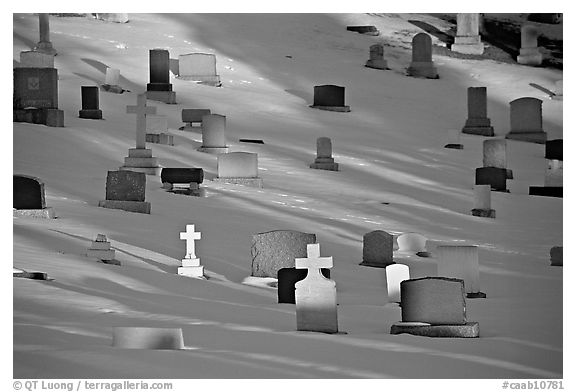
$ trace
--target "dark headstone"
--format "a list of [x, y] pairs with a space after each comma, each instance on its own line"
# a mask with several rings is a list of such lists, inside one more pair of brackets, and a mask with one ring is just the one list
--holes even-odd
[[307, 258], [307, 245], [316, 243], [316, 235], [297, 231], [285, 230], [277, 230], [253, 235], [251, 250], [252, 260], [252, 276], [259, 277], [270, 277], [277, 278], [277, 272], [282, 268], [290, 268], [295, 267], [295, 258]]
[[239, 139], [239, 142], [247, 143], [258, 144], [264, 144], [264, 141], [260, 139]]
[[80, 110], [79, 115], [80, 118], [91, 119], [102, 119], [102, 112], [99, 108], [99, 88], [96, 86], [81, 86], [82, 110]]
[[332, 85], [324, 85], [320, 86], [314, 86], [314, 106], [345, 106], [345, 87], [338, 86]]
[[362, 264], [385, 267], [394, 263], [393, 258], [393, 235], [381, 230], [377, 230], [365, 234], [363, 237], [363, 259]]
[[172, 91], [172, 84], [170, 84], [170, 76], [169, 78], [170, 66], [169, 51], [164, 49], [153, 49], [149, 51], [149, 61], [150, 83], [147, 84], [147, 91]]
[[529, 189], [529, 195], [539, 196], [552, 197], [563, 198], [563, 187], [557, 186], [556, 187], [552, 186], [545, 186], [541, 187], [537, 186], [530, 186]]
[[108, 171], [106, 186], [106, 200], [131, 201], [145, 201], [146, 179], [146, 174], [138, 172], [119, 170], [121, 171]]
[[356, 32], [362, 34], [372, 35], [376, 36], [380, 34], [379, 33], [378, 29], [374, 26], [370, 25], [366, 25], [364, 26], [347, 26], [347, 30], [350, 31]]
[[496, 191], [507, 192], [506, 185], [507, 174], [507, 170], [503, 168], [488, 167], [478, 168], [477, 167], [476, 172], [475, 185], [490, 185], [492, 190]]
[[561, 246], [555, 246], [550, 249], [550, 256], [551, 266], [563, 266], [563, 247]]
[[[308, 271], [307, 269], [286, 268], [282, 268], [277, 272], [278, 279], [278, 283], [277, 287], [278, 291], [278, 303], [288, 303], [295, 304], [295, 283], [306, 278]], [[321, 271], [324, 277], [330, 279], [330, 269], [326, 268], [321, 268]]]
[[554, 140], [546, 141], [545, 150], [545, 158], [548, 159], [558, 160], [563, 161], [563, 139], [556, 139]]
[[39, 179], [35, 177], [22, 175], [13, 175], [13, 208], [18, 209], [42, 209], [46, 208], [44, 183]]
[[54, 109], [58, 107], [58, 73], [56, 68], [13, 68], [14, 80], [14, 109], [36, 108], [39, 109]]
[[412, 62], [432, 62], [432, 42], [431, 38], [428, 34], [424, 33], [419, 33], [413, 37], [412, 44]]
[[419, 322], [428, 323], [434, 325], [456, 324], [462, 325], [466, 324], [466, 312], [464, 282], [462, 279], [458, 279], [441, 277], [427, 277], [402, 281], [400, 285], [401, 289], [401, 300], [402, 322]]
[[202, 118], [204, 115], [211, 114], [211, 110], [209, 109], [182, 109], [181, 115], [182, 117], [182, 122], [189, 123], [195, 123], [202, 122]]
[[163, 168], [161, 174], [161, 179], [162, 183], [179, 184], [197, 183], [199, 184], [203, 182], [204, 176], [204, 172], [202, 168]]
[[19, 278], [23, 278], [35, 280], [47, 280], [48, 278], [47, 273], [42, 272], [38, 272], [18, 271], [20, 272], [15, 272], [13, 273], [13, 277]]
[[531, 13], [530, 15], [529, 13], [527, 20], [530, 21], [541, 23], [552, 24], [557, 24], [561, 22], [563, 18], [563, 14], [561, 13]]

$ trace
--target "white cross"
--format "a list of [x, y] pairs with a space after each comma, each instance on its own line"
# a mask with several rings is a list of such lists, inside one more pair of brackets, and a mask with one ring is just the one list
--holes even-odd
[[295, 258], [295, 269], [308, 269], [308, 274], [306, 279], [313, 279], [321, 277], [321, 278], [326, 279], [321, 273], [321, 268], [333, 268], [333, 262], [332, 257], [320, 257], [320, 244], [316, 243], [317, 244], [307, 244], [307, 258]]
[[126, 112], [130, 114], [137, 114], [136, 127], [136, 149], [146, 149], [146, 114], [156, 114], [156, 107], [146, 107], [147, 98], [145, 93], [137, 95], [137, 106], [130, 105], [126, 107], [127, 111]]
[[186, 240], [186, 254], [185, 258], [190, 259], [196, 259], [195, 250], [195, 240], [199, 240], [201, 237], [201, 232], [195, 232], [195, 225], [186, 225], [186, 232], [180, 232], [180, 240]]

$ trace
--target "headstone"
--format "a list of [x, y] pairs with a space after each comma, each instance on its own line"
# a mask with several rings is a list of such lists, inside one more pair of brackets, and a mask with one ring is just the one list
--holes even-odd
[[374, 267], [385, 267], [394, 263], [393, 258], [393, 235], [381, 230], [377, 230], [365, 234], [363, 237], [363, 260], [361, 264]]
[[45, 185], [40, 179], [35, 177], [15, 174], [13, 177], [13, 216], [27, 216], [37, 218], [51, 219], [56, 217], [52, 207], [46, 207], [45, 196]]
[[335, 163], [332, 157], [332, 146], [331, 139], [327, 137], [321, 137], [317, 139], [317, 156], [314, 163], [310, 164], [310, 168], [315, 169], [327, 170], [332, 171], [338, 171], [338, 163]]
[[323, 110], [341, 112], [350, 112], [350, 107], [345, 105], [345, 87], [333, 85], [322, 85], [320, 86], [314, 86], [314, 102], [310, 107]]
[[507, 169], [507, 144], [506, 140], [502, 139], [496, 139], [492, 140], [483, 140], [483, 167], [491, 167], [502, 168], [506, 169], [507, 175], [507, 179], [513, 179], [513, 174], [511, 169]]
[[530, 97], [523, 97], [510, 102], [510, 132], [506, 136], [507, 139], [519, 140], [544, 144], [547, 138], [547, 134], [543, 131], [542, 124], [542, 100]]
[[381, 44], [375, 44], [370, 46], [370, 55], [369, 60], [365, 64], [366, 67], [384, 70], [388, 69], [387, 61], [384, 58], [384, 46]]
[[196, 150], [199, 151], [214, 154], [228, 153], [229, 149], [226, 143], [226, 116], [215, 114], [207, 114], [202, 117], [202, 146]]
[[200, 278], [204, 278], [204, 267], [200, 265], [200, 259], [196, 257], [195, 250], [195, 241], [201, 239], [201, 232], [195, 232], [195, 225], [188, 224], [186, 227], [186, 232], [180, 232], [180, 239], [186, 241], [186, 254], [182, 261], [182, 266], [178, 268], [178, 274], [190, 277]]
[[555, 82], [555, 85], [554, 94], [552, 97], [553, 100], [563, 100], [563, 80], [559, 80]]
[[277, 230], [253, 235], [251, 250], [252, 262], [252, 271], [251, 275], [255, 277], [268, 277], [277, 278], [278, 271], [283, 268], [293, 268], [295, 258], [306, 257], [307, 244], [312, 244], [316, 242], [316, 235], [297, 231], [285, 230]]
[[100, 207], [125, 210], [125, 211], [150, 214], [150, 203], [145, 201], [146, 177], [145, 173], [130, 171], [121, 171], [108, 171], [106, 185], [106, 199], [99, 202]]
[[423, 254], [427, 253], [426, 246], [427, 238], [422, 235], [418, 233], [405, 233], [398, 236], [397, 240], [398, 248], [399, 246], [398, 252], [402, 252], [416, 254]]
[[133, 106], [127, 106], [126, 112], [130, 114], [136, 114], [136, 149], [129, 149], [129, 156], [124, 158], [124, 164], [119, 170], [128, 170], [153, 175], [160, 175], [161, 168], [157, 162], [157, 158], [153, 157], [151, 149], [146, 149], [146, 137], [147, 115], [156, 114], [156, 108], [146, 106], [146, 94], [139, 94], [137, 98], [137, 105]]
[[537, 186], [533, 186], [529, 187], [529, 195], [556, 197], [563, 198], [563, 140], [561, 139], [551, 140], [546, 142], [545, 159], [546, 157], [546, 169], [543, 187]]
[[115, 254], [115, 250], [111, 249], [111, 245], [104, 234], [98, 234], [96, 239], [92, 243], [88, 251], [87, 256], [96, 258], [100, 260], [106, 264], [111, 264], [120, 265], [119, 261], [114, 260]]
[[182, 117], [182, 122], [187, 124], [179, 129], [182, 130], [192, 130], [194, 127], [193, 123], [200, 123], [202, 126], [202, 120], [204, 115], [212, 114], [210, 109], [182, 109], [181, 115]]
[[551, 266], [563, 266], [563, 247], [561, 246], [555, 246], [550, 249], [550, 256]]
[[99, 87], [104, 91], [119, 94], [121, 94], [126, 91], [119, 85], [120, 73], [119, 69], [107, 67], [106, 69], [105, 82]]
[[31, 68], [54, 68], [54, 55], [41, 52], [33, 51], [21, 51], [20, 54], [20, 67]]
[[332, 268], [333, 264], [332, 257], [320, 257], [320, 244], [307, 244], [307, 258], [295, 258], [295, 269], [307, 269], [308, 273], [305, 279], [300, 281], [295, 284], [295, 295], [297, 327], [297, 331], [308, 331], [328, 333], [338, 333], [336, 289], [335, 282], [324, 277], [320, 272], [321, 268]]
[[214, 54], [198, 53], [189, 53], [191, 54], [179, 55], [179, 74], [178, 76], [180, 79], [193, 81], [208, 85], [220, 87], [221, 85], [220, 77], [216, 72], [216, 57]]
[[262, 178], [258, 177], [258, 156], [256, 153], [240, 152], [231, 152], [233, 153], [219, 154], [217, 158], [217, 169], [218, 175], [213, 181], [233, 184], [237, 184], [260, 188], [263, 188], [263, 183]]
[[435, 337], [448, 337], [471, 338], [479, 336], [479, 326], [477, 322], [467, 322], [464, 292], [464, 280], [442, 277], [427, 277], [423, 278], [406, 280], [401, 283], [401, 299], [402, 321], [391, 326], [391, 334], [405, 333], [422, 336]]
[[546, 142], [545, 147], [545, 158], [549, 160], [558, 160], [563, 161], [563, 139], [555, 139]]
[[114, 327], [113, 332], [113, 347], [128, 349], [168, 350], [179, 350], [184, 348], [183, 334], [181, 328], [161, 328], [139, 327]]
[[485, 136], [494, 136], [494, 130], [491, 124], [491, 120], [487, 116], [487, 87], [469, 87], [467, 90], [468, 117], [464, 126], [462, 132], [466, 134], [471, 134]]
[[58, 109], [58, 71], [54, 68], [13, 68], [14, 79], [13, 102], [13, 120], [16, 122], [25, 122], [39, 124], [43, 124], [53, 127], [64, 127], [64, 112]]
[[491, 185], [473, 185], [474, 193], [474, 204], [473, 208], [471, 212], [473, 216], [492, 218], [495, 218], [495, 211], [491, 207]]
[[448, 143], [443, 148], [463, 150], [463, 145], [461, 144], [460, 137], [460, 132], [462, 132], [458, 129], [448, 129], [446, 133]]
[[347, 30], [350, 31], [356, 32], [362, 34], [374, 36], [378, 36], [380, 34], [378, 30], [375, 26], [369, 25], [365, 25], [361, 26], [347, 26]]
[[99, 88], [96, 86], [81, 86], [82, 109], [79, 112], [79, 117], [85, 119], [102, 119], [102, 112], [99, 108]]
[[162, 183], [177, 184], [184, 184], [195, 183], [202, 184], [204, 177], [204, 172], [202, 168], [163, 168], [161, 174], [161, 179]]
[[408, 265], [398, 264], [387, 265], [386, 272], [388, 299], [389, 302], [401, 302], [400, 288], [401, 282], [405, 281], [410, 279], [410, 274]]
[[170, 60], [168, 50], [162, 49], [153, 49], [149, 51], [150, 81], [147, 85], [147, 90], [146, 95], [148, 99], [160, 101], [169, 104], [176, 104], [176, 95], [174, 91], [172, 91], [172, 85], [170, 82]]
[[48, 280], [48, 276], [47, 273], [41, 272], [31, 272], [22, 270], [17, 268], [13, 268], [13, 278], [22, 278], [34, 280]]
[[479, 29], [480, 13], [457, 13], [457, 32], [454, 43], [451, 45], [451, 51], [468, 54], [481, 55], [484, 53], [484, 46], [480, 38]]
[[467, 298], [486, 298], [486, 295], [480, 291], [479, 277], [478, 246], [448, 245], [441, 245], [437, 247], [438, 269], [439, 276], [462, 279], [464, 283]]
[[56, 55], [57, 53], [52, 44], [50, 40], [49, 15], [48, 13], [38, 13], [39, 21], [39, 35], [40, 39], [37, 45], [34, 49], [35, 51], [44, 53], [52, 55]]
[[165, 115], [158, 115], [150, 114], [146, 116], [146, 142], [169, 145], [174, 145], [173, 136], [168, 134], [168, 117]]
[[533, 66], [541, 66], [543, 58], [542, 54], [539, 50], [538, 45], [538, 37], [540, 33], [537, 27], [533, 25], [523, 25], [521, 28], [521, 46], [517, 60], [518, 63], [521, 64]]
[[[277, 272], [278, 280], [277, 286], [278, 296], [278, 303], [288, 303], [295, 304], [295, 284], [307, 277], [307, 270], [297, 269], [293, 267], [291, 268], [282, 268]], [[324, 277], [330, 279], [330, 269], [322, 267], [321, 272]]]
[[425, 33], [420, 33], [415, 35], [412, 41], [412, 61], [407, 70], [409, 76], [433, 79], [439, 78], [437, 71], [433, 63], [432, 56], [432, 41], [430, 36]]
[[174, 136], [166, 133], [153, 134], [147, 133], [146, 136], [146, 142], [149, 143], [161, 144], [166, 145], [173, 146], [174, 144]]
[[484, 167], [482, 168], [476, 168], [475, 173], [475, 185], [490, 185], [492, 190], [502, 192], [508, 192], [506, 183], [507, 175], [507, 171], [506, 169], [490, 167]]

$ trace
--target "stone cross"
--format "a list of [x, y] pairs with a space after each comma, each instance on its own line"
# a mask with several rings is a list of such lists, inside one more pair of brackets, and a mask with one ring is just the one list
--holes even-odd
[[186, 254], [185, 258], [190, 259], [196, 259], [195, 250], [195, 240], [199, 240], [201, 237], [201, 232], [195, 232], [195, 225], [186, 225], [186, 232], [180, 232], [180, 240], [186, 240]]
[[332, 257], [320, 257], [320, 244], [317, 243], [313, 244], [307, 244], [307, 258], [295, 258], [295, 269], [308, 269], [308, 274], [305, 280], [313, 280], [320, 279], [324, 280], [326, 279], [321, 273], [321, 268], [333, 268], [333, 261]]
[[137, 115], [136, 128], [136, 149], [146, 149], [146, 115], [151, 114], [156, 114], [156, 107], [147, 107], [146, 104], [147, 101], [146, 94], [139, 94], [137, 100], [137, 105], [131, 105], [127, 106], [127, 113]]

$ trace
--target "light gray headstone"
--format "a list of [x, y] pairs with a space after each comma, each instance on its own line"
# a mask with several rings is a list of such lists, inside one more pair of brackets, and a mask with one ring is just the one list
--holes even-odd
[[216, 57], [214, 54], [196, 53], [179, 55], [179, 76], [185, 77], [204, 76], [216, 76]]
[[464, 280], [465, 289], [466, 293], [476, 293], [480, 292], [479, 275], [478, 250], [478, 246], [443, 245], [436, 248], [438, 261], [438, 274], [441, 276], [460, 279]]
[[397, 241], [399, 247], [398, 252], [408, 252], [412, 253], [425, 252], [426, 250], [426, 246], [427, 238], [422, 235], [418, 233], [406, 233], [398, 236]]
[[208, 114], [203, 116], [202, 117], [202, 147], [217, 148], [226, 148], [226, 116], [215, 114]]
[[158, 115], [150, 114], [146, 116], [146, 129], [147, 133], [163, 133], [167, 132], [168, 128], [168, 117], [165, 115]]
[[506, 140], [502, 139], [493, 139], [489, 140], [483, 140], [483, 166], [488, 167], [507, 168], [507, 145]]
[[474, 193], [474, 209], [489, 210], [491, 209], [491, 185], [473, 185]]
[[119, 85], [120, 70], [115, 68], [106, 68], [105, 84], [112, 85]]
[[233, 153], [219, 154], [217, 160], [218, 178], [254, 178], [258, 177], [258, 156], [256, 153], [240, 152], [231, 152]]
[[479, 13], [457, 13], [457, 36], [479, 36]]
[[545, 186], [552, 187], [563, 187], [563, 161], [557, 160], [547, 159], [547, 168], [545, 176]]
[[400, 293], [400, 286], [401, 282], [410, 279], [410, 274], [408, 265], [398, 264], [393, 264], [386, 267], [386, 277], [387, 281], [388, 301], [391, 302], [400, 302], [401, 298]]

